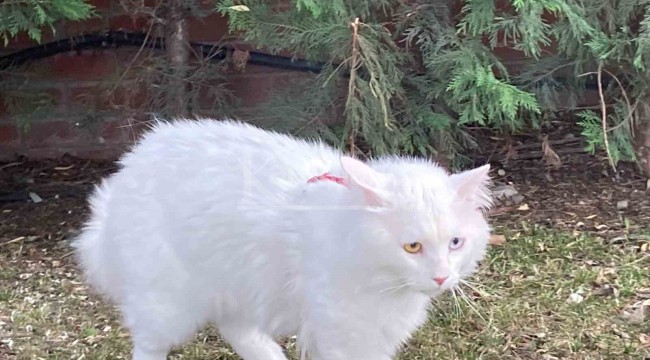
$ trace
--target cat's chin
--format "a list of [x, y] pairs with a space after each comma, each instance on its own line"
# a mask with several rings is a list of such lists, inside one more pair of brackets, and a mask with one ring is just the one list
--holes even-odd
[[447, 291], [447, 289], [439, 288], [431, 289], [433, 288], [429, 288], [427, 289], [420, 289], [420, 293], [428, 297], [433, 298], [438, 296]]

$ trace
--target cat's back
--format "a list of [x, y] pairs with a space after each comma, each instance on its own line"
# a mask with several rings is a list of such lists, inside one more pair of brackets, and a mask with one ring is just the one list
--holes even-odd
[[123, 157], [120, 163], [124, 169], [137, 169], [147, 173], [176, 172], [184, 172], [189, 176], [206, 172], [220, 172], [222, 177], [226, 175], [237, 175], [241, 176], [254, 175], [263, 172], [269, 176], [279, 176], [289, 179], [297, 177], [301, 178], [313, 172], [324, 171], [335, 165], [338, 158], [337, 152], [328, 146], [320, 143], [306, 141], [289, 136], [269, 131], [244, 123], [226, 120], [201, 119], [203, 120], [181, 120], [157, 123], [128, 154]]

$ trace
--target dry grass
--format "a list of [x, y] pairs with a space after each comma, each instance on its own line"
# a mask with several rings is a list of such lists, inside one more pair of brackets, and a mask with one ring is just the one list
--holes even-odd
[[[478, 276], [464, 290], [465, 297], [448, 295], [436, 300], [428, 324], [415, 337], [399, 356], [399, 360], [441, 359], [650, 359], [650, 319], [637, 323], [621, 316], [623, 312], [633, 313], [642, 301], [650, 297], [650, 255], [646, 245], [650, 240], [647, 235], [637, 234], [615, 245], [591, 235], [554, 233], [539, 229], [531, 228], [508, 234], [508, 242], [503, 246], [492, 248]], [[69, 250], [65, 242], [47, 246], [43, 242], [31, 243], [18, 242], [0, 247], [0, 359], [129, 359], [130, 343], [127, 332], [120, 327], [116, 311], [90, 294], [81, 282], [68, 254]], [[233, 360], [238, 359], [213, 330], [206, 330], [191, 343], [173, 352], [172, 359], [200, 359]], [[576, 304], [566, 301], [573, 294], [577, 294], [584, 299]], [[288, 342], [288, 352], [293, 353], [293, 345]]]

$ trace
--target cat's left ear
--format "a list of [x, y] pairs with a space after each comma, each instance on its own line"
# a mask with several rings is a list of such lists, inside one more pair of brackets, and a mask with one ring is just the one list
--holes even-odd
[[450, 177], [452, 185], [456, 190], [456, 194], [461, 201], [470, 201], [475, 206], [482, 208], [489, 208], [492, 204], [491, 194], [488, 187], [490, 183], [490, 179], [489, 175], [490, 165], [488, 164], [478, 168], [451, 175]]
[[340, 159], [341, 166], [347, 177], [348, 183], [350, 188], [355, 188], [361, 190], [365, 197], [367, 205], [374, 206], [381, 206], [386, 196], [384, 190], [387, 180], [385, 175], [371, 168], [371, 167], [360, 161], [351, 157], [343, 156]]

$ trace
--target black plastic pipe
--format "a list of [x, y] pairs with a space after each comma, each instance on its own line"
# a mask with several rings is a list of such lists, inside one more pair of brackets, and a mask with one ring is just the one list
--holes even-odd
[[[30, 61], [46, 58], [60, 53], [100, 48], [113, 48], [122, 46], [139, 47], [144, 46], [149, 48], [164, 49], [164, 39], [148, 37], [143, 33], [132, 33], [120, 31], [110, 31], [102, 34], [89, 34], [76, 36], [71, 38], [58, 40], [19, 51], [0, 57], [0, 70], [4, 70], [10, 67], [24, 64]], [[324, 64], [282, 56], [272, 55], [256, 52], [250, 52], [249, 63], [262, 66], [318, 73], [323, 69]], [[214, 46], [196, 43], [190, 45], [206, 56], [210, 56], [212, 60], [219, 61], [225, 59], [228, 53], [235, 50], [231, 48], [223, 47], [215, 51]]]

